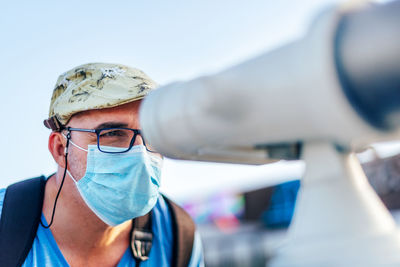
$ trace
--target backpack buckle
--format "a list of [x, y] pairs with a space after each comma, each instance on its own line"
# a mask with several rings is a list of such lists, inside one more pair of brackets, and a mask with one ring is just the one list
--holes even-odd
[[152, 245], [153, 236], [152, 232], [136, 230], [136, 229], [132, 231], [131, 240], [131, 248], [134, 258], [141, 261], [144, 261], [148, 259]]

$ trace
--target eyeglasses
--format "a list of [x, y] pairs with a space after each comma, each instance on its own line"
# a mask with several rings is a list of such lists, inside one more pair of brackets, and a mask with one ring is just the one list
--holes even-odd
[[[97, 136], [97, 144], [98, 148], [101, 152], [108, 153], [123, 153], [129, 151], [135, 143], [137, 136], [140, 135], [144, 146], [145, 146], [147, 151], [154, 153], [158, 153], [146, 145], [145, 140], [142, 138], [141, 131], [137, 129], [125, 128], [113, 128], [93, 129], [89, 129], [75, 128], [67, 127], [66, 130], [70, 132], [70, 131], [74, 131], [95, 133]], [[115, 148], [122, 148], [116, 151]]]

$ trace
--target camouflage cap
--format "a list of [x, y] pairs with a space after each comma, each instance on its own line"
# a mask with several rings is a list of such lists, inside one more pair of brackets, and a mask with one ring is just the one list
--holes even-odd
[[59, 76], [52, 95], [49, 113], [49, 119], [44, 121], [45, 126], [53, 130], [60, 130], [69, 120], [73, 115], [79, 112], [88, 110], [108, 108], [117, 106], [137, 100], [142, 99], [150, 91], [156, 88], [157, 84], [143, 72], [141, 70], [118, 64], [98, 63], [91, 63], [79, 66]]

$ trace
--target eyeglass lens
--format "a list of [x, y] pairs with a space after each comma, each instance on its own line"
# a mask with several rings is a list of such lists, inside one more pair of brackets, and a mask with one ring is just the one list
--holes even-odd
[[125, 129], [115, 128], [113, 129], [105, 129], [100, 131], [98, 135], [98, 139], [99, 147], [100, 150], [106, 152], [114, 152], [113, 148], [117, 147], [118, 148], [124, 148], [127, 150], [130, 148], [131, 142], [135, 142], [136, 134], [135, 132], [129, 129]]

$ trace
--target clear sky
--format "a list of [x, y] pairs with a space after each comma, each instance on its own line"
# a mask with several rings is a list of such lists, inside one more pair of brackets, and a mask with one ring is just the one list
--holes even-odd
[[[285, 0], [276, 1], [264, 0], [240, 1], [233, 0], [171, 1], [76, 1], [10, 1], [0, 0], [0, 65], [1, 97], [0, 114], [1, 118], [0, 159], [1, 174], [0, 188], [16, 180], [54, 172], [56, 167], [47, 150], [47, 139], [50, 131], [41, 124], [47, 115], [52, 90], [58, 75], [78, 65], [90, 62], [101, 62], [120, 63], [142, 69], [161, 85], [176, 80], [185, 80], [202, 74], [211, 73], [283, 44], [302, 35], [315, 15], [320, 9], [338, 1], [334, 0], [305, 0], [301, 1]], [[300, 176], [304, 166], [300, 163], [289, 165], [281, 163], [264, 166], [240, 166], [170, 161], [166, 161], [163, 177], [164, 191], [180, 194], [192, 192], [194, 183], [202, 190], [210, 190], [229, 184], [235, 179], [254, 177], [259, 181], [263, 181], [262, 177], [286, 177]], [[246, 184], [251, 185], [250, 178]]]

